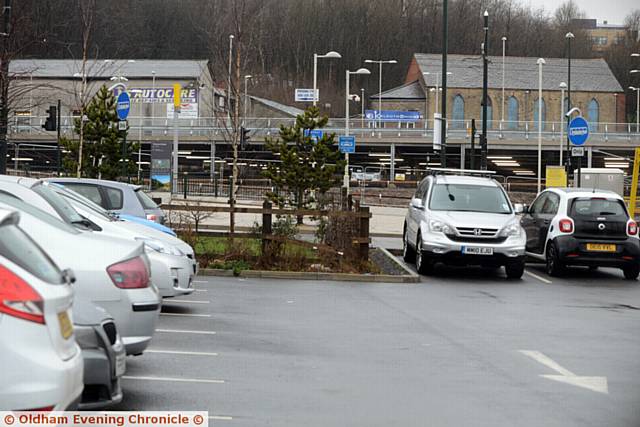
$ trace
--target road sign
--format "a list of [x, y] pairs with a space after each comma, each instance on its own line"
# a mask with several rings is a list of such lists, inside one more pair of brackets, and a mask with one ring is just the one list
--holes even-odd
[[129, 114], [130, 110], [130, 104], [131, 106], [130, 98], [127, 92], [123, 92], [119, 94], [117, 100], [116, 109], [119, 120], [126, 120]]
[[323, 137], [324, 133], [321, 129], [315, 129], [310, 131], [307, 129], [305, 129], [304, 134], [304, 136], [310, 136], [313, 141], [316, 142]]
[[127, 121], [125, 120], [120, 120], [118, 123], [118, 130], [121, 131], [126, 131], [127, 129]]
[[576, 147], [572, 147], [571, 149], [571, 153], [573, 157], [580, 157], [584, 156], [585, 151], [584, 147], [580, 146]]
[[342, 153], [355, 153], [356, 142], [355, 137], [356, 136], [340, 136], [339, 139], [339, 148]]
[[315, 89], [315, 100], [314, 97], [314, 89], [300, 89], [296, 88], [295, 91], [295, 102], [309, 102], [318, 101], [319, 97], [319, 89]]
[[566, 172], [563, 166], [546, 166], [546, 188], [557, 187], [567, 187], [567, 179]]
[[587, 140], [589, 136], [589, 126], [587, 121], [583, 117], [579, 116], [572, 119], [569, 125], [568, 130], [568, 137], [572, 144], [580, 146], [584, 144]]
[[417, 111], [386, 110], [365, 110], [365, 118], [368, 120], [380, 121], [399, 122], [415, 122], [421, 119], [421, 113]]

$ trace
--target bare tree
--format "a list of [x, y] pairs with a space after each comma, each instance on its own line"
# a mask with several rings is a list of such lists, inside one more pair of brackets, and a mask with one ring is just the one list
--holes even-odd
[[80, 92], [80, 115], [79, 138], [79, 147], [77, 172], [77, 177], [80, 178], [82, 173], [83, 150], [84, 136], [84, 123], [85, 109], [87, 104], [86, 100], [87, 92], [87, 67], [88, 55], [90, 47], [90, 39], [95, 11], [96, 0], [78, 0], [78, 5], [80, 14], [82, 33], [82, 61], [80, 74], [82, 85]]

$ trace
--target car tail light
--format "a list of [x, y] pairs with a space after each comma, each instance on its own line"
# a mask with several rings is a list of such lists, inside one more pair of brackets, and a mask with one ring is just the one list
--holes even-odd
[[147, 220], [152, 221], [157, 221], [157, 215], [153, 214], [147, 214], [146, 216]]
[[45, 324], [42, 297], [29, 285], [26, 282], [4, 266], [0, 265], [0, 313], [4, 313], [8, 315], [41, 324]]
[[148, 287], [150, 276], [146, 265], [141, 257], [136, 257], [131, 259], [118, 263], [112, 265], [107, 268], [108, 273], [113, 282], [118, 288], [127, 289], [144, 288]]
[[54, 406], [49, 406], [45, 407], [29, 409], [22, 409], [16, 412], [49, 412], [53, 410], [54, 408]]
[[629, 220], [627, 224], [627, 234], [630, 236], [634, 236], [638, 235], [638, 227], [637, 223], [633, 220]]
[[573, 233], [574, 229], [574, 224], [572, 220], [568, 218], [564, 218], [559, 221], [559, 226], [560, 232], [565, 233]]

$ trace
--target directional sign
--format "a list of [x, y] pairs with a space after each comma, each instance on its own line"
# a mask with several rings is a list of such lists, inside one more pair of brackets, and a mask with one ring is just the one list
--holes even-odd
[[421, 113], [417, 111], [386, 110], [365, 110], [365, 118], [368, 120], [382, 121], [397, 122], [413, 122], [417, 121], [421, 119]]
[[587, 140], [589, 136], [589, 126], [587, 121], [583, 117], [579, 116], [571, 120], [568, 129], [568, 137], [572, 144], [579, 146], [584, 144]]
[[119, 94], [117, 100], [116, 109], [119, 120], [126, 120], [129, 114], [130, 110], [130, 104], [131, 106], [130, 98], [127, 92], [123, 92]]
[[304, 136], [306, 137], [310, 136], [313, 141], [316, 142], [322, 138], [324, 134], [322, 130], [320, 129], [316, 129], [309, 131], [309, 129], [305, 129], [304, 132]]
[[355, 137], [356, 136], [340, 136], [339, 139], [339, 148], [342, 153], [355, 153], [356, 142]]
[[309, 102], [318, 101], [319, 97], [319, 91], [317, 88], [315, 91], [315, 100], [314, 97], [314, 89], [300, 89], [296, 88], [295, 91], [295, 102]]

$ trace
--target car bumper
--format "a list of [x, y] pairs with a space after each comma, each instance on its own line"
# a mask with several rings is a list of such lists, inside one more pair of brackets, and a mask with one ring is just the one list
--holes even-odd
[[[85, 386], [82, 397], [82, 401], [79, 405], [79, 410], [99, 409], [104, 408], [120, 402], [123, 397], [122, 389], [120, 383], [120, 378], [115, 375], [115, 366], [116, 360], [111, 358], [106, 349], [98, 348], [100, 349], [83, 350], [84, 368], [84, 382]], [[121, 353], [124, 357], [124, 347]]]
[[192, 282], [195, 270], [191, 259], [185, 256], [179, 256], [153, 252], [148, 254], [150, 259], [151, 267], [152, 280], [158, 289], [161, 297], [170, 297], [189, 294], [194, 291]]
[[[554, 240], [558, 249], [559, 256], [566, 265], [585, 266], [620, 267], [640, 262], [640, 244], [638, 239], [633, 238], [629, 238], [625, 240], [609, 240], [609, 241], [579, 238], [570, 235], [566, 236], [559, 236]], [[587, 243], [611, 244], [616, 246], [616, 252], [608, 252], [588, 251], [586, 248]]]
[[[442, 233], [422, 233], [422, 247], [424, 253], [437, 262], [455, 265], [467, 265], [500, 266], [515, 262], [520, 262], [524, 259], [525, 253], [526, 238], [523, 236], [511, 237], [502, 242], [496, 243], [485, 243], [478, 241], [458, 242], [450, 239]], [[469, 247], [492, 248], [493, 255], [479, 255], [465, 254], [463, 251], [465, 247]]]

